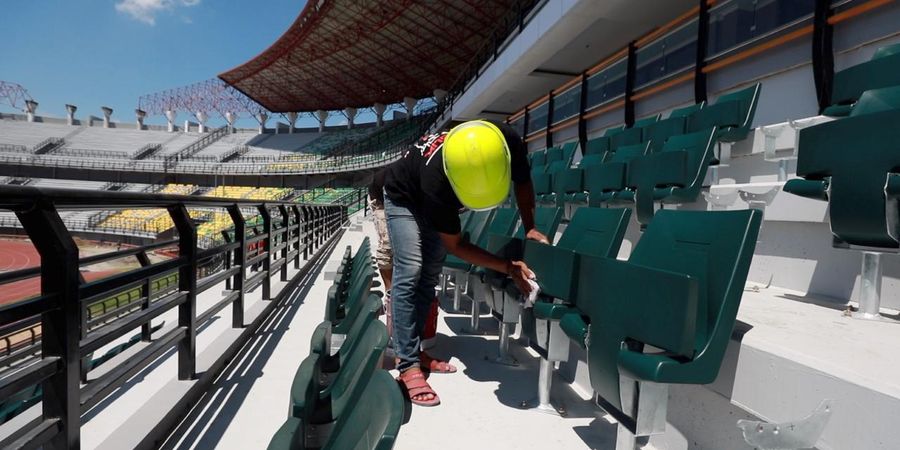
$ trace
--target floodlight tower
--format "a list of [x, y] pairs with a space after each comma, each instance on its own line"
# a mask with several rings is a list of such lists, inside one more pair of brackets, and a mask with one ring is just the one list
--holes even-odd
[[112, 112], [113, 114], [113, 109], [109, 107], [105, 106], [102, 106], [101, 109], [104, 117], [103, 122], [103, 128], [110, 128], [111, 118]]
[[383, 126], [384, 117], [383, 117], [386, 110], [386, 105], [382, 103], [375, 103], [373, 106], [373, 110], [376, 116], [376, 126], [380, 127]]
[[65, 107], [67, 111], [67, 125], [71, 126], [75, 125], [75, 113], [77, 110], [77, 106], [70, 104], [66, 104]]
[[137, 108], [136, 110], [135, 108], [136, 120], [136, 127], [139, 131], [144, 129], [144, 118], [146, 117], [146, 113], [145, 111], [140, 109], [141, 108]]

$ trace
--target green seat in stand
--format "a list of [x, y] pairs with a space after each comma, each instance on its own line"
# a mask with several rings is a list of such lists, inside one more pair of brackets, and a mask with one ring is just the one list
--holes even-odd
[[651, 410], [667, 397], [666, 384], [708, 384], [716, 379], [733, 330], [761, 224], [762, 212], [753, 209], [737, 211], [659, 211], [649, 225], [627, 261], [597, 257], [582, 256], [579, 267], [578, 307], [588, 315], [573, 313], [565, 315], [561, 322], [564, 332], [587, 348], [590, 382], [602, 407], [634, 434], [646, 435], [664, 432], [666, 415]]

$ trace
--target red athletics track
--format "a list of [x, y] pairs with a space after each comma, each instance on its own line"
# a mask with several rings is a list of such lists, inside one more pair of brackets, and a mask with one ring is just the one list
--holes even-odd
[[[40, 257], [29, 240], [18, 240], [0, 239], [0, 272], [13, 271], [40, 265]], [[0, 306], [40, 294], [40, 277], [35, 277], [28, 279], [0, 285]], [[115, 272], [111, 271], [83, 272], [82, 273], [86, 280], [89, 281], [104, 277]]]

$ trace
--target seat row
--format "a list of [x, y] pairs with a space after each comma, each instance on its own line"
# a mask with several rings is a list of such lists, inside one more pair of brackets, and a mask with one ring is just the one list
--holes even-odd
[[380, 297], [370, 292], [374, 272], [369, 241], [367, 237], [354, 256], [348, 247], [343, 256], [333, 284], [328, 293], [326, 319], [315, 328], [311, 339], [309, 355], [303, 360], [296, 373], [292, 384], [287, 418], [267, 447], [271, 450], [296, 449], [370, 449], [387, 450], [392, 448], [405, 414], [405, 402], [398, 384], [388, 372], [380, 368], [388, 337], [386, 326], [377, 318], [382, 306]]
[[[655, 414], [661, 404], [664, 412], [667, 383], [707, 384], [713, 381], [718, 373], [734, 324], [762, 219], [761, 211], [753, 210], [719, 212], [662, 210], [652, 218], [627, 261], [616, 260], [632, 213], [629, 209], [584, 207], [577, 210], [554, 246], [526, 240], [521, 227], [513, 234], [516, 211], [509, 209], [470, 213], [463, 224], [469, 240], [502, 257], [523, 259], [536, 274], [541, 293], [532, 307], [526, 304], [514, 284], [502, 274], [470, 267], [448, 258], [444, 275], [456, 275], [458, 291], [462, 289], [465, 274], [468, 294], [473, 299], [472, 328], [477, 331], [480, 303], [486, 303], [501, 324], [498, 363], [517, 364], [509, 352], [509, 336], [520, 322], [523, 335], [542, 358], [536, 407], [553, 411], [550, 399], [550, 383], [555, 362], [569, 360], [570, 340], [586, 350], [591, 383], [600, 405], [637, 436], [664, 432], [665, 414]], [[559, 208], [536, 208], [535, 227], [549, 237], [555, 236], [563, 214]]]
[[[749, 133], [760, 92], [760, 84], [750, 87], [720, 96], [711, 106], [702, 103], [673, 110], [665, 120], [659, 114], [639, 120], [631, 128], [617, 127], [608, 129], [603, 136], [586, 141], [582, 158], [574, 169], [566, 156], [574, 153], [575, 143], [564, 144], [562, 148], [552, 148], [544, 152], [531, 153], [532, 178], [539, 204], [560, 206], [599, 206], [636, 204], [638, 220], [645, 225], [651, 220], [655, 203], [682, 203], [697, 200], [709, 169], [722, 165], [723, 155], [722, 143], [729, 144], [745, 139]], [[550, 162], [551, 155], [559, 155]]]

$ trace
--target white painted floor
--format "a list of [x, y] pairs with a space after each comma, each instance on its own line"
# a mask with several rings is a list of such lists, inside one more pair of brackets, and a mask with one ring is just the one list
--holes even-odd
[[[395, 448], [399, 450], [428, 448], [559, 449], [604, 449], [614, 447], [615, 426], [598, 419], [599, 410], [572, 394], [560, 381], [557, 396], [564, 398], [570, 417], [562, 418], [519, 409], [520, 402], [536, 395], [537, 357], [514, 345], [515, 356], [521, 363], [519, 367], [500, 366], [484, 359], [494, 355], [497, 347], [496, 323], [485, 315], [482, 326], [489, 334], [478, 336], [458, 336], [455, 331], [468, 322], [468, 315], [446, 315], [442, 311], [437, 345], [434, 351], [437, 355], [449, 358], [460, 370], [455, 374], [435, 374], [429, 381], [442, 398], [442, 405], [432, 408], [412, 407], [409, 422], [403, 425]], [[164, 448], [173, 449], [263, 449], [287, 415], [290, 387], [296, 369], [307, 354], [312, 329], [324, 318], [325, 295], [332, 282], [319, 272], [313, 283], [280, 312], [281, 318], [254, 339], [241, 359], [226, 371], [206, 401], [196, 409]], [[375, 242], [374, 226], [366, 219], [362, 232], [347, 231], [325, 267], [332, 268], [348, 244], [356, 249], [366, 234]]]

